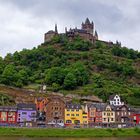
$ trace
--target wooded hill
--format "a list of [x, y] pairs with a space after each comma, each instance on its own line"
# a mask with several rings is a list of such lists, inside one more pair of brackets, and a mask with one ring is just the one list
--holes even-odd
[[[132, 105], [140, 105], [140, 52], [129, 49], [125, 47], [121, 47], [121, 44], [119, 43], [114, 44], [101, 41], [97, 41], [93, 44], [87, 41], [82, 40], [80, 37], [76, 37], [73, 41], [69, 41], [66, 36], [56, 36], [50, 42], [46, 42], [32, 49], [33, 50], [24, 49], [20, 52], [16, 52], [13, 54], [9, 54], [4, 58], [0, 58], [0, 83], [11, 86], [23, 88], [33, 88], [37, 89], [39, 84], [45, 83], [47, 86], [47, 90], [50, 91], [61, 92], [65, 94], [78, 94], [82, 96], [89, 95], [95, 95], [106, 101], [111, 94], [117, 94], [121, 95], [124, 101]], [[34, 84], [34, 87], [30, 86]]]

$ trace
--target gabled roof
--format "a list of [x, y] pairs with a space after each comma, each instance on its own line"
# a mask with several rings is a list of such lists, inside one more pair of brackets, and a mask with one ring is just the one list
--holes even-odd
[[114, 94], [109, 96], [109, 100], [113, 100], [116, 95], [117, 94]]
[[126, 107], [128, 110], [133, 111], [135, 110], [133, 109], [127, 105], [125, 103], [124, 105], [118, 106], [114, 106], [116, 111], [117, 109], [118, 111], [122, 109], [124, 107]]
[[82, 109], [81, 105], [79, 104], [74, 104], [70, 103], [72, 104], [66, 104], [66, 109]]
[[46, 33], [48, 34], [54, 34], [56, 32], [52, 30], [51, 30]]
[[106, 109], [104, 108], [108, 105], [105, 103], [96, 103], [88, 105], [88, 108], [96, 108], [97, 110], [101, 110], [102, 111]]
[[17, 107], [15, 106], [0, 106], [0, 111], [17, 111]]
[[31, 111], [36, 110], [36, 105], [35, 104], [31, 104], [19, 103], [21, 104], [17, 104], [18, 111], [19, 110], [26, 110]]

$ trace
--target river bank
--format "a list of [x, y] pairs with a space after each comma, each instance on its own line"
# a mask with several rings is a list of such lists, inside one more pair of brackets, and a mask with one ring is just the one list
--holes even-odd
[[31, 128], [0, 128], [0, 136], [17, 136], [34, 137], [115, 137], [133, 136], [140, 136], [140, 130], [139, 128], [123, 129], [53, 129]]

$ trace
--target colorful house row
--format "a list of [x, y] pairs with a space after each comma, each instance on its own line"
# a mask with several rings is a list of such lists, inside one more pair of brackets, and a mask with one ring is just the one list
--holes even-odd
[[[125, 104], [118, 102], [121, 102], [120, 97], [115, 95], [114, 100], [111, 96], [111, 100], [115, 102], [109, 104], [105, 103], [95, 103], [85, 104], [83, 105], [70, 102], [65, 102], [65, 101], [62, 97], [58, 96], [52, 96], [46, 99], [45, 98], [35, 99], [35, 104], [24, 104], [22, 103], [12, 107], [5, 106], [5, 107], [1, 106], [0, 109], [0, 125], [9, 125], [13, 126], [14, 125], [30, 127], [35, 126], [43, 126], [41, 125], [55, 127], [59, 126], [74, 127], [128, 127], [132, 127], [132, 126], [140, 124], [140, 111], [136, 111]], [[117, 104], [115, 103], [117, 100]]]
[[[53, 96], [45, 102], [44, 101], [45, 105], [44, 104], [45, 109], [40, 109], [42, 110], [46, 110], [45, 112], [46, 116], [45, 114], [46, 119], [45, 124], [53, 125], [57, 124], [61, 126], [65, 126], [69, 127], [77, 125], [77, 126], [81, 125], [86, 127], [87, 125], [91, 127], [99, 126], [106, 127], [130, 127], [137, 123], [134, 122], [135, 110], [131, 108], [122, 102], [120, 96], [116, 95], [114, 95], [109, 98], [109, 104], [105, 103], [94, 103], [82, 105], [78, 104], [66, 103], [63, 99], [62, 97], [57, 96]], [[135, 116], [136, 120], [138, 120], [138, 117], [136, 117]]]
[[36, 108], [35, 104], [17, 104], [17, 106], [12, 106], [14, 107], [8, 106], [1, 106], [0, 109], [0, 125], [3, 126], [16, 126], [14, 125], [23, 126], [30, 126], [30, 127], [34, 125], [36, 121]]
[[135, 111], [126, 105], [118, 106], [108, 105], [110, 104], [99, 103], [101, 104], [93, 104], [89, 105], [88, 110], [89, 110], [88, 115], [89, 121], [88, 119], [89, 125], [90, 127], [94, 126], [111, 127], [132, 127], [134, 124], [133, 118], [134, 112]]

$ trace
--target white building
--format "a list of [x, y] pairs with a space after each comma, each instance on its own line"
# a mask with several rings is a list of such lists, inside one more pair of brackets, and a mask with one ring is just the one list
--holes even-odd
[[109, 98], [110, 105], [119, 106], [124, 105], [124, 102], [121, 102], [121, 99], [119, 95], [111, 95]]

